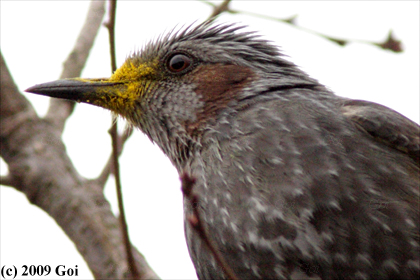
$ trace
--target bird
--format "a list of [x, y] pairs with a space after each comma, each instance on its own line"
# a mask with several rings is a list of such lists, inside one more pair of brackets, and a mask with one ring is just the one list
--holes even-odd
[[144, 134], [164, 152], [180, 175], [187, 174], [194, 180], [193, 191], [198, 199], [196, 206], [184, 197], [184, 229], [189, 252], [199, 279], [227, 279], [226, 268], [219, 262], [187, 218], [197, 211], [204, 229], [228, 267], [238, 279], [418, 279], [420, 268], [419, 240], [420, 126], [396, 111], [376, 103], [339, 96], [303, 71], [286, 57], [275, 44], [261, 37], [258, 33], [244, 30], [244, 25], [208, 21], [169, 32], [129, 55], [121, 67], [108, 78], [96, 79], [74, 78], [34, 85], [27, 92], [86, 103], [104, 108], [125, 119]]

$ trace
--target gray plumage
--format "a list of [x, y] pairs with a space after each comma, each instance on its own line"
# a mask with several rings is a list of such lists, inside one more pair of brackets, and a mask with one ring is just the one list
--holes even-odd
[[[337, 96], [282, 57], [275, 46], [251, 33], [241, 33], [238, 26], [205, 23], [162, 38], [129, 57], [126, 62], [137, 66], [155, 62], [156, 73], [140, 77], [152, 84], [144, 83], [144, 93], [136, 102], [136, 110], [121, 114], [150, 137], [170, 159], [181, 175], [184, 171], [197, 180], [193, 190], [199, 197], [198, 207], [206, 229], [231, 268], [240, 279], [417, 279], [420, 270], [419, 261], [419, 126], [393, 110], [372, 102], [352, 100]], [[185, 232], [190, 254], [200, 279], [222, 279], [226, 277], [202, 241], [186, 221]], [[168, 61], [175, 54], [181, 54], [191, 58], [192, 64], [178, 74], [168, 70]], [[189, 201], [184, 201], [185, 216], [193, 213]]]

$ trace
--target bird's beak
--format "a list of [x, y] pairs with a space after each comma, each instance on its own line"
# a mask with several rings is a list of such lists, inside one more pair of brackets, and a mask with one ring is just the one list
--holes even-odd
[[120, 94], [126, 87], [122, 82], [111, 82], [106, 79], [87, 79], [75, 78], [73, 79], [65, 79], [36, 85], [25, 90], [27, 92], [33, 93], [46, 96], [70, 100], [80, 102], [88, 103], [109, 109], [109, 104], [112, 99], [118, 98], [122, 94]]

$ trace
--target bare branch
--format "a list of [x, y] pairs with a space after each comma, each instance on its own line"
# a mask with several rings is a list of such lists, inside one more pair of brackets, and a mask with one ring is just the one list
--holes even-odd
[[221, 3], [222, 4], [215, 6], [217, 5], [212, 4], [213, 8], [213, 12], [212, 13], [209, 17], [209, 19], [215, 18], [216, 17], [224, 12], [229, 11], [229, 5], [231, 1], [232, 0], [226, 0]]
[[[60, 78], [68, 78], [79, 77], [88, 57], [90, 51], [92, 47], [102, 21], [104, 14], [105, 14], [104, 1], [91, 1], [91, 2], [85, 23], [78, 37], [74, 47], [63, 65], [63, 71]], [[63, 131], [65, 122], [73, 111], [76, 102], [59, 99], [51, 99], [49, 109], [45, 118], [50, 121], [62, 131]]]
[[14, 183], [12, 177], [8, 175], [6, 176], [0, 176], [0, 185], [8, 186], [10, 187], [14, 187]]
[[309, 33], [316, 35], [339, 45], [340, 46], [344, 46], [350, 43], [360, 43], [377, 46], [385, 50], [389, 50], [397, 53], [403, 51], [401, 41], [397, 40], [393, 37], [392, 31], [389, 32], [389, 36], [384, 42], [380, 43], [375, 42], [371, 41], [352, 39], [345, 39], [331, 36], [297, 25], [296, 21], [297, 15], [295, 15], [289, 18], [279, 18], [252, 12], [237, 10], [230, 9], [228, 5], [230, 1], [224, 1], [221, 5], [217, 6], [212, 3], [208, 1], [200, 1], [213, 7], [213, 12], [210, 18], [225, 12], [232, 14], [242, 14], [265, 19], [270, 20], [281, 22], [291, 25], [296, 28]]
[[25, 97], [20, 94], [7, 67], [6, 63], [1, 53], [0, 54], [0, 72], [1, 76], [0, 91], [0, 111], [1, 127], [0, 125], [1, 146], [3, 149], [3, 138], [10, 134], [15, 130], [18, 129], [21, 124], [22, 123], [37, 116], [35, 111]]
[[110, 0], [109, 3], [110, 3], [109, 14], [109, 18], [105, 23], [104, 21], [104, 26], [108, 29], [110, 46], [111, 67], [112, 72], [116, 71], [117, 67], [116, 63], [116, 59], [115, 38], [115, 26], [116, 8], [116, 4], [117, 0]]
[[190, 203], [193, 210], [193, 214], [186, 218], [191, 226], [197, 233], [199, 238], [204, 242], [211, 252], [216, 261], [222, 270], [229, 279], [234, 280], [240, 279], [237, 277], [232, 269], [224, 259], [217, 247], [216, 243], [210, 238], [205, 229], [197, 206], [199, 203], [199, 199], [198, 195], [193, 193], [193, 189], [196, 182], [195, 178], [190, 177], [188, 173], [184, 173], [181, 177], [182, 187], [181, 187], [184, 197], [186, 197]]
[[387, 38], [384, 42], [380, 43], [373, 43], [376, 45], [382, 48], [383, 49], [390, 50], [396, 52], [402, 52], [403, 50], [402, 46], [401, 41], [396, 39], [393, 34], [392, 30], [390, 30]]
[[[104, 188], [107, 180], [110, 174], [114, 172], [113, 169], [113, 154], [111, 154], [100, 175], [95, 179], [96, 183]], [[122, 136], [119, 135], [119, 140], [117, 141], [119, 145], [118, 150], [118, 156], [120, 156], [122, 152], [123, 147], [125, 143], [132, 134], [133, 130], [129, 128], [124, 131], [124, 132]]]
[[119, 216], [120, 223], [123, 240], [125, 247], [127, 262], [130, 272], [131, 277], [134, 279], [140, 279], [140, 275], [137, 269], [133, 255], [132, 248], [129, 236], [128, 229], [125, 212], [123, 200], [121, 183], [120, 174], [120, 169], [118, 159], [119, 154], [118, 152], [120, 144], [117, 130], [117, 122], [115, 122], [110, 129], [109, 133], [110, 132], [112, 140], [112, 145], [113, 151], [112, 155], [114, 172], [116, 187], [119, 210], [120, 215]]
[[[123, 200], [122, 191], [121, 181], [120, 176], [120, 168], [118, 159], [119, 155], [119, 150], [122, 145], [119, 142], [120, 138], [117, 131], [117, 127], [118, 123], [116, 118], [113, 122], [109, 131], [112, 139], [112, 146], [113, 150], [112, 157], [118, 202], [119, 210], [120, 213], [119, 217], [123, 239], [125, 247], [127, 262], [129, 269], [130, 273], [130, 277], [136, 279], [140, 279], [140, 275], [135, 263], [128, 231]], [[109, 0], [110, 7], [109, 12], [109, 21], [104, 25], [107, 27], [109, 34], [110, 48], [111, 64], [111, 68], [112, 72], [116, 71], [117, 66], [116, 65], [115, 42], [115, 24], [116, 10], [117, 0]]]
[[[96, 279], [119, 279], [126, 278], [131, 273], [125, 260], [126, 256], [125, 245], [118, 225], [118, 221], [112, 213], [109, 203], [104, 197], [102, 187], [91, 181], [87, 181], [76, 171], [66, 153], [64, 145], [61, 140], [62, 127], [49, 120], [39, 118], [30, 104], [22, 94], [18, 91], [4, 60], [1, 55], [0, 65], [1, 69], [0, 106], [0, 132], [1, 142], [0, 156], [7, 162], [9, 169], [9, 175], [2, 178], [3, 182], [24, 193], [30, 202], [39, 207], [52, 216], [74, 243], [88, 265]], [[139, 279], [157, 279], [158, 277], [148, 265], [143, 256], [133, 247], [135, 264], [141, 273]]]
[[[29, 102], [18, 92], [4, 61], [1, 55], [0, 120], [0, 131], [1, 143], [0, 156], [7, 162], [9, 169], [9, 176], [4, 182], [13, 182], [12, 187], [24, 193], [30, 202], [39, 207], [52, 216], [74, 243], [88, 265], [96, 279], [121, 279], [130, 273], [125, 261], [125, 252], [118, 221], [113, 214], [109, 203], [104, 197], [102, 188], [89, 181], [85, 180], [75, 169], [65, 151], [65, 147], [61, 139], [61, 131], [47, 121], [38, 117]], [[136, 264], [141, 272], [141, 279], [154, 279], [158, 278], [139, 252], [135, 251]], [[26, 117], [20, 117], [22, 113]], [[12, 129], [11, 123], [15, 124]]]

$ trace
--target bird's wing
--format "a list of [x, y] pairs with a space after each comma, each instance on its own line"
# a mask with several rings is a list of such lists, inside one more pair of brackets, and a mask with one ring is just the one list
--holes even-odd
[[[345, 279], [360, 275], [372, 279], [413, 275], [417, 272], [418, 253], [415, 245], [418, 240], [418, 167], [406, 154], [419, 159], [419, 127], [401, 115], [383, 106], [363, 101], [340, 100], [341, 115], [332, 96], [323, 103], [306, 96], [288, 94], [287, 98], [260, 102], [255, 106], [244, 106], [234, 114], [222, 116], [215, 127], [208, 132], [206, 145], [201, 154], [202, 159], [192, 166], [198, 179], [194, 190], [201, 196], [200, 209], [203, 219], [222, 253], [239, 278], [271, 279], [276, 278], [301, 279], [311, 277], [326, 279]], [[207, 263], [200, 267], [199, 276], [207, 279], [220, 278], [220, 268], [208, 261], [211, 257], [196, 238], [187, 237], [192, 255], [196, 263]], [[395, 271], [389, 272], [387, 262], [396, 263], [401, 266]]]
[[382, 105], [367, 101], [359, 100], [345, 100], [342, 105], [342, 113], [355, 123], [358, 128], [372, 136], [377, 141], [381, 142], [410, 156], [418, 165], [420, 162], [420, 126], [397, 112]]

